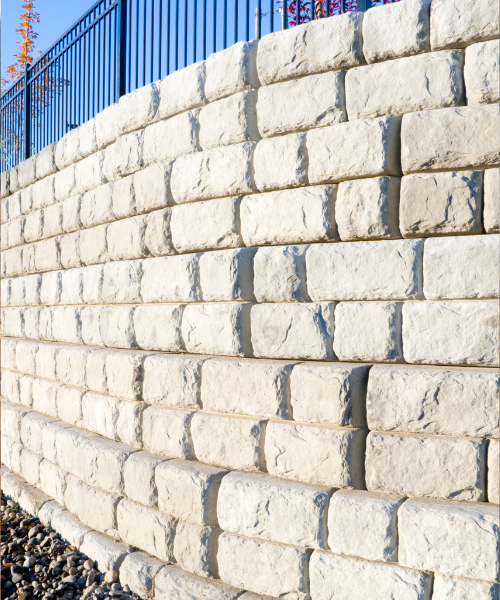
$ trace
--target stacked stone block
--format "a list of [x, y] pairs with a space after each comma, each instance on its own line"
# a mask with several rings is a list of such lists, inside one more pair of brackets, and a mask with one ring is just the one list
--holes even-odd
[[499, 458], [498, 205], [498, 8], [480, 0], [406, 0], [360, 14], [348, 13], [237, 45], [132, 93], [1, 178], [2, 485], [6, 492], [106, 568], [119, 568], [121, 580], [143, 595], [167, 598], [342, 600], [399, 598], [403, 600], [498, 599], [498, 462]]

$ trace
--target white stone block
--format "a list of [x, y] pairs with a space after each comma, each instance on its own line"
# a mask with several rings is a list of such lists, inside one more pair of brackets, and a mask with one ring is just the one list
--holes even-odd
[[[82, 399], [82, 418], [83, 428], [108, 438], [115, 440], [117, 439], [116, 424], [118, 416], [119, 400], [108, 396], [91, 392], [87, 392]], [[92, 464], [91, 460], [93, 455], [87, 450], [88, 459], [82, 462], [75, 474], [83, 478], [89, 477], [88, 470]], [[73, 473], [77, 467], [73, 466]], [[104, 483], [104, 490], [108, 486]], [[84, 450], [82, 446], [81, 450], [82, 454]], [[88, 483], [94, 483], [92, 480]]]
[[125, 303], [129, 304], [141, 302], [140, 285], [142, 274], [142, 265], [141, 261], [120, 261], [118, 262], [111, 262], [104, 265], [101, 295], [103, 303], [108, 304], [120, 304]]
[[434, 235], [449, 235], [469, 233], [478, 233], [482, 231], [481, 217], [482, 173], [478, 171], [462, 171], [411, 175], [403, 177], [401, 183], [400, 210], [400, 226], [402, 235], [407, 238]]
[[309, 553], [306, 549], [223, 533], [219, 539], [219, 545], [217, 557], [219, 568], [219, 574], [222, 580], [231, 585], [255, 592], [284, 598], [288, 597], [297, 600], [307, 600], [309, 585], [307, 571]]
[[212, 577], [217, 576], [218, 569], [216, 557], [217, 553], [218, 538], [221, 533], [221, 529], [207, 526], [202, 526], [184, 521], [178, 521], [175, 532], [174, 547], [174, 556], [177, 563], [182, 569], [189, 572], [202, 577]]
[[62, 234], [63, 233], [62, 218], [62, 202], [42, 209], [44, 214], [43, 219], [43, 237], [47, 238]]
[[[190, 422], [194, 411], [153, 406], [146, 409], [143, 414], [142, 433], [144, 449], [153, 454], [165, 457], [172, 458], [190, 459], [193, 457], [192, 442], [190, 431]], [[167, 510], [166, 512], [175, 516], [183, 516], [172, 513]], [[163, 510], [160, 503], [159, 505], [161, 510]]]
[[487, 485], [487, 491], [488, 501], [495, 504], [500, 504], [500, 499], [499, 482], [500, 476], [499, 472], [500, 454], [499, 440], [490, 440], [488, 446], [488, 454]]
[[431, 436], [427, 437], [377, 433], [371, 432], [367, 439], [366, 462], [366, 484], [369, 491], [469, 501], [482, 501], [484, 497], [486, 462], [486, 444], [480, 440], [461, 438], [443, 438]]
[[52, 326], [52, 337], [54, 341], [59, 341], [65, 343], [74, 343], [78, 344], [82, 342], [81, 333], [81, 308], [65, 307], [57, 307], [53, 309]]
[[39, 486], [40, 481], [39, 474], [39, 466], [42, 459], [40, 456], [30, 451], [23, 447], [21, 451], [20, 462], [20, 468], [19, 472], [26, 481], [33, 486]]
[[499, 91], [500, 86], [499, 75], [500, 61], [498, 43], [495, 39], [487, 42], [478, 43], [468, 47], [465, 54], [465, 65], [464, 72], [467, 100], [467, 104], [477, 104], [495, 102], [499, 101]]
[[35, 375], [35, 362], [38, 349], [38, 343], [24, 340], [19, 340], [16, 345], [15, 351], [16, 359], [15, 357], [17, 370], [21, 373], [31, 375]]
[[[25, 375], [20, 377], [19, 382], [19, 400], [22, 405], [29, 407], [33, 406], [34, 409], [39, 409], [44, 413], [52, 416], [56, 416], [55, 409], [53, 403], [53, 397], [52, 393], [48, 393], [47, 397], [43, 396], [42, 400], [48, 400], [45, 404], [38, 402], [35, 406], [35, 396], [32, 391], [34, 385], [37, 380], [30, 376]], [[54, 386], [57, 384], [52, 384], [50, 385]], [[48, 381], [43, 383], [49, 383]], [[37, 400], [40, 400], [38, 397]]]
[[338, 359], [346, 361], [386, 362], [401, 362], [403, 358], [402, 327], [402, 302], [348, 302], [337, 305], [335, 312], [335, 331], [333, 349]]
[[471, 597], [477, 600], [496, 600], [499, 595], [499, 586], [488, 582], [445, 576], [437, 573], [434, 575], [433, 596], [433, 600], [466, 600]]
[[275, 476], [319, 485], [363, 489], [364, 485], [364, 457], [366, 430], [304, 424], [280, 421], [270, 421], [266, 428], [265, 453], [268, 472]]
[[254, 270], [253, 263], [256, 249], [232, 249], [205, 253], [200, 255], [199, 270], [200, 285], [204, 301], [211, 301], [254, 300], [253, 288], [253, 276]]
[[72, 165], [82, 159], [82, 155], [79, 148], [80, 144], [80, 131], [76, 129], [71, 129], [56, 143], [54, 161], [55, 159], [55, 164], [58, 170], [62, 170], [71, 165]]
[[81, 198], [80, 217], [83, 227], [87, 228], [112, 221], [114, 218], [112, 203], [112, 197], [113, 183], [106, 183], [85, 193]]
[[397, 512], [404, 499], [403, 497], [380, 494], [372, 494], [366, 491], [339, 490], [331, 497], [328, 509], [328, 546], [336, 554], [355, 556], [376, 561], [397, 562], [398, 543], [397, 520]]
[[82, 398], [84, 394], [84, 391], [72, 387], [64, 386], [60, 386], [57, 391], [57, 416], [66, 423], [76, 426], [82, 426]]
[[118, 107], [120, 118], [119, 126], [120, 134], [126, 133], [143, 128], [155, 118], [158, 108], [160, 100], [160, 96], [157, 81], [133, 91], [121, 97], [118, 103]]
[[183, 313], [185, 305], [181, 304], [169, 304], [171, 305], [155, 306], [146, 305], [137, 307], [134, 312], [133, 323], [136, 339], [138, 347], [144, 350], [152, 350], [168, 352], [178, 352], [183, 350], [184, 346], [181, 334], [181, 325]]
[[37, 180], [40, 180], [56, 172], [58, 169], [55, 162], [55, 154], [56, 144], [52, 143], [41, 150], [35, 157], [35, 171]]
[[1, 320], [2, 328], [2, 335], [12, 337], [23, 337], [24, 330], [23, 313], [22, 309], [2, 309], [2, 316]]
[[301, 186], [308, 184], [307, 175], [308, 159], [306, 145], [306, 133], [295, 133], [288, 135], [262, 140], [256, 145], [253, 164], [254, 168], [255, 185], [259, 191], [268, 191], [276, 189]]
[[267, 476], [232, 472], [223, 478], [219, 492], [217, 508], [220, 526], [225, 531], [255, 538], [259, 538], [303, 547], [318, 548], [326, 548], [326, 514], [330, 491], [320, 488], [294, 483], [289, 483]]
[[118, 417], [116, 423], [116, 433], [118, 440], [130, 447], [137, 449], [142, 449], [142, 414], [146, 407], [145, 403], [141, 401], [120, 401], [118, 404]]
[[426, 299], [433, 300], [462, 299], [484, 299], [497, 298], [500, 294], [498, 273], [500, 268], [499, 243], [499, 234], [475, 236], [436, 238], [426, 240], [424, 256], [424, 292]]
[[85, 389], [86, 387], [86, 366], [89, 350], [83, 347], [75, 346], [62, 346], [59, 350], [56, 356], [56, 380], [62, 383]]
[[[25, 219], [23, 232], [24, 240], [27, 243], [35, 242], [42, 239], [44, 222], [43, 223], [44, 210], [37, 210], [28, 214]], [[14, 244], [12, 240], [10, 240], [8, 246], [12, 247]], [[10, 223], [8, 226], [8, 231], [7, 235], [11, 232]]]
[[104, 344], [101, 332], [101, 315], [104, 307], [98, 306], [85, 306], [81, 312], [81, 320], [82, 340], [85, 345], [103, 346]]
[[497, 373], [482, 371], [464, 371], [422, 368], [381, 366], [375, 365], [370, 371], [367, 393], [367, 416], [369, 429], [379, 431], [395, 431], [478, 438], [499, 437], [499, 411], [498, 398], [500, 386], [500, 378]]
[[227, 471], [190, 461], [170, 460], [158, 465], [155, 472], [155, 479], [158, 491], [158, 506], [161, 511], [187, 521], [201, 525], [208, 525], [213, 526], [217, 525], [217, 497], [221, 481]]
[[124, 306], [113, 306], [102, 308], [100, 318], [100, 331], [104, 345], [108, 347], [123, 348], [133, 348], [137, 347], [133, 325], [133, 314], [136, 307]]
[[176, 520], [172, 517], [154, 509], [145, 507], [126, 499], [122, 499], [117, 508], [117, 522], [119, 535], [124, 542], [141, 549], [167, 562], [173, 561], [173, 548]]
[[182, 203], [206, 199], [250, 193], [255, 190], [252, 173], [252, 157], [256, 142], [245, 142], [240, 144], [200, 152], [179, 157], [175, 162], [172, 169], [171, 184], [172, 195], [176, 203]]
[[399, 175], [401, 171], [400, 162], [400, 137], [401, 117], [390, 116], [377, 119], [360, 120], [311, 130], [307, 133], [307, 146], [309, 163], [308, 176], [311, 184], [365, 177], [373, 177], [383, 175]]
[[[199, 461], [216, 466], [247, 471], [257, 471], [262, 468], [264, 459], [263, 452], [265, 421], [255, 419], [247, 417], [240, 417], [226, 416], [204, 412], [196, 412], [191, 421], [191, 433], [193, 441], [194, 454]], [[217, 436], [214, 440], [213, 431], [217, 431]]]
[[118, 570], [126, 557], [131, 551], [130, 547], [120, 542], [117, 542], [95, 531], [91, 531], [85, 535], [84, 540], [80, 548], [80, 552], [84, 553], [95, 561], [96, 565], [101, 572], [105, 572], [109, 570]]
[[277, 81], [282, 81], [316, 73], [352, 67], [363, 63], [361, 28], [363, 14], [358, 13], [348, 13], [344, 15], [340, 15], [330, 20], [320, 20], [309, 23], [297, 29], [291, 28], [286, 31], [271, 34], [265, 37], [259, 44], [257, 56], [257, 67], [260, 80], [263, 85], [268, 85]]
[[161, 256], [175, 253], [171, 238], [170, 222], [171, 218], [171, 209], [166, 209], [152, 212], [146, 215], [146, 220], [145, 243], [149, 255], [156, 256]]
[[109, 393], [113, 396], [130, 400], [142, 399], [142, 385], [144, 362], [147, 354], [139, 352], [115, 352], [107, 352], [105, 360], [106, 362], [105, 370], [106, 374], [106, 385]]
[[[2, 409], [1, 414], [1, 423], [2, 435], [17, 443], [22, 443], [22, 431], [27, 443], [31, 443], [31, 425], [35, 422], [40, 424], [39, 429], [44, 424], [40, 418], [35, 418], [39, 415], [33, 415], [25, 409], [2, 399], [1, 405]], [[41, 437], [38, 444], [41, 451]], [[24, 424], [24, 416], [29, 417]]]
[[65, 472], [57, 466], [46, 460], [42, 460], [40, 463], [40, 481], [39, 485], [42, 491], [50, 497], [55, 499], [59, 504], [64, 505], [64, 497], [66, 484], [65, 479]]
[[40, 304], [40, 287], [41, 283], [42, 275], [32, 275], [23, 278], [25, 283], [25, 301], [26, 305], [31, 306], [35, 305]]
[[65, 269], [79, 267], [83, 264], [80, 258], [80, 232], [75, 232], [63, 236], [60, 238], [61, 258], [61, 266]]
[[155, 163], [146, 168], [139, 171], [134, 174], [134, 184], [136, 208], [138, 214], [170, 205], [173, 202], [170, 190], [170, 177], [173, 161], [169, 161], [165, 163]]
[[75, 195], [62, 202], [62, 230], [67, 233], [76, 231], [82, 228], [80, 216], [81, 203], [82, 195]]
[[158, 572], [164, 567], [164, 563], [142, 552], [134, 552], [126, 556], [119, 569], [120, 581], [122, 586], [128, 585], [132, 591], [141, 597], [149, 597], [153, 591], [154, 579]]
[[143, 389], [143, 398], [147, 403], [182, 408], [198, 408], [200, 404], [201, 369], [205, 359], [183, 356], [171, 356], [156, 354], [147, 356], [144, 362]]
[[401, 160], [404, 173], [432, 170], [449, 170], [459, 168], [468, 168], [485, 165], [489, 166], [498, 164], [500, 153], [497, 142], [499, 107], [493, 104], [441, 109], [404, 115], [401, 133]]
[[25, 188], [34, 183], [36, 180], [35, 168], [36, 164], [36, 155], [22, 161], [18, 164], [17, 169], [18, 184], [21, 189]]
[[233, 356], [251, 356], [250, 327], [250, 303], [208, 303], [206, 304], [192, 304], [185, 307], [182, 318], [182, 337], [187, 351], [198, 354], [211, 354]]
[[51, 518], [51, 526], [60, 533], [63, 539], [67, 540], [74, 546], [79, 548], [83, 545], [85, 536], [92, 531], [91, 529], [76, 519], [72, 514], [65, 510], [55, 512]]
[[61, 267], [60, 244], [59, 238], [52, 238], [38, 242], [35, 246], [35, 264], [36, 270], [40, 272], [56, 270]]
[[[43, 273], [41, 278], [40, 293], [40, 303], [47, 306], [53, 306], [59, 304], [62, 289], [61, 272], [59, 271], [51, 271], [53, 272]], [[14, 294], [14, 297], [20, 294]], [[15, 291], [14, 284], [13, 286], [14, 290]], [[25, 283], [21, 280], [22, 283]]]
[[470, 0], [461, 1], [453, 0], [439, 0], [431, 6], [431, 49], [464, 47], [476, 42], [497, 38], [499, 34], [499, 14], [498, 7], [485, 0], [474, 1]]
[[167, 566], [161, 570], [155, 578], [155, 597], [161, 600], [167, 600], [170, 598], [183, 598], [183, 600], [198, 600], [202, 598], [222, 600], [235, 600], [240, 597], [241, 591], [210, 579], [198, 577], [189, 573], [175, 566]]
[[483, 212], [484, 228], [487, 233], [498, 233], [500, 230], [500, 169], [487, 169], [484, 174], [484, 205]]
[[144, 129], [136, 132], [131, 133], [120, 136], [113, 144], [106, 148], [104, 152], [103, 171], [105, 180], [112, 181], [133, 173], [139, 170], [144, 166], [143, 155], [143, 145]]
[[75, 182], [76, 180], [75, 190], [79, 193], [84, 193], [104, 183], [108, 180], [107, 174], [105, 170], [106, 164], [106, 154], [103, 152], [97, 152], [75, 164]]
[[306, 287], [306, 262], [305, 257], [308, 246], [294, 246], [259, 248], [254, 259], [254, 285], [255, 297], [258, 302], [301, 302], [309, 300]]
[[201, 110], [199, 115], [200, 131], [200, 145], [203, 150], [260, 139], [260, 135], [257, 125], [257, 114], [256, 110], [257, 94], [256, 90], [248, 90], [211, 103]]
[[[78, 128], [79, 146], [80, 153], [84, 157], [88, 156], [96, 152], [98, 148], [96, 134], [96, 118], [93, 118], [83, 124]], [[109, 111], [105, 117], [109, 115]]]
[[69, 305], [83, 304], [83, 300], [82, 296], [83, 292], [83, 274], [82, 269], [70, 269], [61, 272], [61, 292], [59, 300], [60, 304]]
[[256, 61], [258, 41], [249, 42], [239, 42], [224, 50], [210, 55], [206, 62], [206, 71], [205, 94], [210, 102], [246, 90], [259, 87], [260, 83], [257, 71]]
[[424, 500], [410, 499], [405, 502], [398, 511], [399, 547], [399, 563], [405, 566], [425, 570], [430, 570], [445, 574], [469, 577], [493, 582], [498, 579], [499, 568], [498, 547], [498, 507], [482, 504], [476, 504], [433, 502]]
[[315, 551], [311, 557], [310, 566], [310, 575], [311, 597], [315, 600], [327, 600], [332, 593], [340, 600], [361, 600], [368, 597], [372, 600], [384, 600], [391, 597], [401, 600], [427, 600], [432, 592], [432, 575], [414, 570], [406, 569], [394, 564], [390, 565], [344, 557], [331, 553]]
[[115, 217], [119, 219], [128, 217], [136, 214], [136, 208], [134, 184], [134, 174], [124, 177], [113, 182], [112, 191], [112, 210]]
[[82, 269], [82, 281], [83, 287], [82, 296], [84, 304], [100, 304], [102, 301], [102, 297], [103, 265], [93, 265]]
[[143, 451], [131, 454], [125, 463], [123, 471], [124, 487], [124, 493], [128, 498], [145, 506], [153, 507], [157, 505], [157, 500], [158, 494], [155, 481], [155, 469], [163, 460]]
[[164, 119], [175, 115], [184, 111], [202, 106], [207, 103], [204, 90], [205, 86], [206, 73], [205, 68], [205, 61], [201, 61], [172, 73], [159, 82], [160, 101], [157, 113], [157, 118]]
[[145, 165], [158, 162], [163, 162], [174, 159], [182, 155], [200, 151], [199, 136], [199, 125], [198, 120], [199, 110], [188, 111], [171, 118], [151, 124], [144, 131], [144, 147], [143, 156]]
[[355, 241], [363, 239], [391, 239], [399, 237], [399, 214], [400, 179], [393, 177], [378, 177], [373, 178], [343, 182], [339, 184], [335, 207], [335, 218], [338, 228], [340, 239], [344, 241]]
[[[80, 258], [82, 263], [86, 266], [105, 262], [108, 260], [108, 250], [107, 233], [108, 225], [101, 225], [93, 228], [80, 231], [79, 236]], [[121, 222], [117, 222], [115, 225], [121, 226]]]
[[113, 222], [106, 226], [108, 230], [106, 234], [108, 255], [111, 260], [128, 260], [140, 258], [149, 254], [145, 245], [146, 217], [142, 215]]
[[191, 302], [201, 300], [201, 293], [198, 268], [200, 255], [190, 254], [191, 255], [154, 258], [142, 261], [142, 275], [140, 288], [142, 299], [146, 303], [159, 302]]
[[[10, 280], [10, 304], [13, 306], [23, 306], [26, 304], [25, 297], [25, 281], [23, 277], [18, 277]], [[45, 274], [41, 276], [43, 278], [47, 275], [51, 274]], [[47, 292], [45, 295], [48, 296]]]
[[456, 302], [433, 302], [405, 303], [403, 310], [403, 344], [405, 361], [412, 363], [490, 366], [497, 366], [499, 361], [498, 306], [496, 301], [476, 301]]

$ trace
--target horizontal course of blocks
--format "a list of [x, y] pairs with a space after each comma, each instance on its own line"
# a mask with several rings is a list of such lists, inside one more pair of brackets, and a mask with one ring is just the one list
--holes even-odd
[[317, 21], [236, 45], [125, 96], [51, 146], [1, 176], [1, 304], [2, 490], [106, 569], [114, 569], [141, 597], [237, 600], [387, 600], [498, 600], [500, 390], [499, 363], [499, 90], [499, 7], [486, 0], [408, 0]]

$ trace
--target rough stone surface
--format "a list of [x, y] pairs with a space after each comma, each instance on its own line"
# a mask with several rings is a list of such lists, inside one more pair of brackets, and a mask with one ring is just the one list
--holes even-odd
[[488, 446], [488, 464], [487, 479], [488, 485], [487, 489], [488, 501], [496, 504], [500, 504], [500, 493], [499, 489], [500, 487], [499, 483], [500, 475], [499, 471], [500, 455], [499, 440], [490, 440]]
[[361, 29], [362, 15], [358, 13], [348, 13], [326, 21], [318, 20], [298, 28], [271, 34], [264, 37], [259, 43], [257, 54], [257, 69], [261, 83], [265, 85], [311, 74], [352, 67], [363, 63]]
[[218, 559], [219, 573], [222, 580], [233, 586], [276, 597], [288, 597], [297, 600], [306, 600], [308, 596], [308, 590], [307, 565], [309, 552], [300, 548], [232, 535], [224, 532], [219, 539]]
[[120, 261], [105, 264], [103, 268], [103, 277], [101, 291], [101, 297], [104, 304], [126, 304], [136, 303], [141, 300], [140, 290], [142, 273], [142, 265], [141, 261]]
[[498, 115], [499, 109], [497, 105], [476, 105], [478, 106], [454, 107], [404, 115], [401, 133], [401, 160], [404, 173], [433, 170], [447, 170], [485, 165], [489, 166], [498, 164], [500, 153], [498, 147]]
[[461, 578], [445, 576], [438, 573], [434, 574], [433, 596], [434, 600], [466, 600], [473, 597], [477, 600], [497, 600], [499, 596], [499, 588], [498, 584]]
[[319, 360], [333, 358], [332, 345], [335, 303], [324, 303], [304, 303], [257, 304], [252, 307], [251, 314], [251, 336], [254, 355], [258, 357], [308, 359]]
[[386, 434], [370, 432], [367, 439], [366, 460], [366, 484], [369, 491], [469, 501], [480, 501], [484, 499], [484, 491], [486, 464], [486, 447], [483, 441], [461, 438], [419, 437], [407, 435]]
[[403, 504], [398, 513], [398, 525], [400, 540], [399, 561], [401, 565], [419, 569], [436, 571], [440, 573], [467, 577], [493, 582], [498, 579], [499, 569], [498, 546], [498, 507], [484, 504], [440, 503], [423, 500], [410, 499]]
[[133, 552], [125, 557], [125, 559], [121, 565], [119, 570], [120, 582], [122, 586], [128, 585], [131, 590], [142, 597], [148, 597], [152, 593], [154, 582], [154, 578], [163, 567], [164, 563], [142, 552]]
[[436, 302], [406, 303], [403, 308], [403, 343], [405, 360], [410, 363], [491, 366], [499, 366], [498, 310], [497, 302], [474, 301], [464, 302]]
[[142, 261], [141, 296], [143, 301], [148, 303], [155, 302], [189, 302], [201, 300], [201, 293], [198, 268], [200, 256], [195, 254], [190, 255], [155, 258]]
[[429, 574], [400, 567], [396, 565], [386, 565], [374, 562], [369, 562], [330, 553], [315, 551], [311, 557], [310, 566], [310, 575], [311, 595], [314, 600], [330, 600], [332, 592], [338, 600], [362, 600], [368, 597], [372, 600], [384, 600], [390, 597], [406, 600], [425, 600], [430, 599], [432, 580]]
[[266, 194], [252, 195], [243, 198], [240, 209], [241, 233], [244, 243], [248, 246], [291, 244], [296, 244], [335, 239], [337, 234], [333, 213], [336, 193], [336, 186], [317, 186], [308, 188], [271, 192]]
[[192, 443], [189, 426], [193, 413], [192, 411], [153, 406], [146, 409], [143, 414], [142, 431], [142, 438], [144, 449], [153, 454], [163, 457], [188, 459], [192, 458], [193, 453], [192, 448]]
[[216, 557], [218, 540], [221, 530], [216, 527], [202, 526], [185, 521], [179, 520], [176, 526], [174, 544], [174, 556], [176, 561], [181, 568], [194, 574], [203, 577], [212, 577], [217, 576], [218, 572]]
[[200, 256], [199, 271], [200, 284], [204, 301], [254, 300], [253, 282], [255, 249], [231, 249], [204, 253]]
[[159, 82], [160, 100], [156, 118], [165, 119], [187, 110], [203, 106], [207, 103], [204, 90], [206, 76], [205, 61], [201, 61], [172, 73]]
[[223, 479], [220, 487], [217, 508], [220, 526], [227, 532], [305, 547], [326, 548], [326, 510], [330, 494], [329, 490], [295, 483], [284, 482], [275, 478], [263, 475], [255, 475], [232, 472]]
[[363, 20], [363, 53], [367, 62], [372, 63], [430, 51], [430, 0], [410, 0], [405, 2], [376, 7], [375, 11], [366, 11]]
[[157, 83], [151, 83], [121, 97], [119, 101], [120, 123], [120, 134], [127, 133], [142, 128], [154, 119], [159, 105], [159, 91]]
[[337, 305], [335, 313], [335, 331], [333, 347], [335, 355], [339, 360], [350, 361], [399, 362], [403, 361], [402, 326], [402, 302], [350, 302]]
[[467, 100], [467, 104], [477, 104], [495, 102], [499, 102], [500, 92], [500, 87], [499, 74], [500, 62], [498, 42], [495, 40], [475, 44], [467, 48], [465, 55], [465, 65], [464, 72]]
[[482, 235], [476, 236], [439, 238], [426, 240], [424, 258], [424, 296], [430, 300], [467, 299], [484, 299], [497, 298], [500, 292], [498, 275], [500, 267], [499, 244], [499, 235]]
[[309, 299], [306, 288], [306, 269], [305, 254], [308, 246], [288, 246], [284, 247], [277, 247], [259, 248], [254, 259], [254, 283], [255, 297], [258, 302], [282, 302], [305, 301]]
[[307, 184], [307, 164], [306, 133], [300, 133], [261, 140], [256, 146], [253, 161], [255, 184], [259, 191], [267, 191], [291, 187], [295, 187]]
[[170, 352], [175, 352], [182, 351], [184, 347], [183, 341], [181, 335], [181, 321], [185, 305], [180, 305], [173, 304], [161, 306], [140, 306], [135, 309], [133, 319], [133, 324], [136, 337], [137, 345], [144, 350], [152, 350]]
[[134, 174], [134, 185], [136, 209], [138, 214], [173, 204], [169, 184], [171, 171], [172, 161], [168, 161], [165, 163], [155, 163]]
[[487, 169], [484, 174], [484, 204], [483, 213], [484, 227], [487, 233], [498, 233], [500, 230], [500, 169]]
[[[148, 254], [145, 244], [146, 216], [135, 216], [127, 219], [116, 221], [107, 225], [106, 237], [107, 241], [107, 253], [110, 260], [128, 260], [140, 258]], [[105, 262], [101, 260], [98, 262]]]
[[182, 155], [200, 151], [198, 140], [199, 136], [199, 127], [198, 118], [199, 110], [185, 112], [172, 118], [154, 123], [148, 126], [144, 131], [144, 144], [143, 157], [145, 165], [158, 162], [164, 162]]
[[463, 171], [426, 174], [416, 174], [403, 177], [401, 183], [400, 210], [400, 227], [402, 235], [407, 238], [434, 235], [448, 235], [472, 233], [478, 233], [482, 231], [481, 217], [482, 173], [478, 171]]
[[209, 102], [249, 89], [258, 88], [260, 84], [256, 64], [257, 48], [258, 44], [255, 40], [248, 42], [239, 42], [224, 50], [210, 55], [206, 62], [206, 75], [205, 92]]
[[381, 431], [398, 431], [412, 433], [422, 433], [452, 436], [483, 437], [499, 437], [499, 423], [500, 419], [498, 401], [500, 386], [500, 378], [498, 374], [484, 371], [478, 372], [422, 368], [380, 366], [374, 365], [370, 371], [366, 400], [368, 425], [370, 430]]
[[212, 580], [195, 576], [190, 574], [175, 566], [167, 566], [161, 570], [155, 578], [155, 597], [161, 600], [169, 600], [172, 598], [181, 598], [184, 600], [198, 600], [202, 598], [222, 600], [236, 600], [242, 591]]

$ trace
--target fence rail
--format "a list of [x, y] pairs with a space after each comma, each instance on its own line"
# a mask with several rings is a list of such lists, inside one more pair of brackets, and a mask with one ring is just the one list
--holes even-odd
[[364, 11], [372, 6], [398, 0], [99, 0], [32, 65], [26, 65], [25, 75], [15, 82], [0, 98], [1, 141], [0, 172], [5, 171], [63, 137], [66, 132], [84, 123], [125, 94], [206, 57], [239, 41], [244, 41], [315, 19], [324, 18], [352, 10]]

